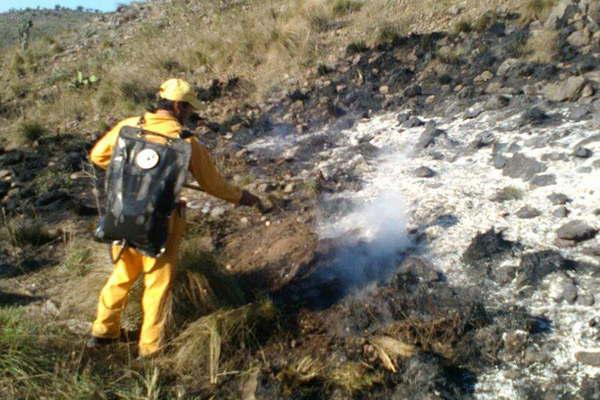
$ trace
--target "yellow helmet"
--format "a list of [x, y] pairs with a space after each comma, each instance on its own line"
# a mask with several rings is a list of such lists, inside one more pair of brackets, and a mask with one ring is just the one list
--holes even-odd
[[160, 86], [159, 93], [159, 97], [171, 101], [188, 102], [194, 109], [198, 109], [202, 106], [197, 97], [196, 91], [194, 89], [189, 83], [181, 79], [174, 78], [166, 81]]

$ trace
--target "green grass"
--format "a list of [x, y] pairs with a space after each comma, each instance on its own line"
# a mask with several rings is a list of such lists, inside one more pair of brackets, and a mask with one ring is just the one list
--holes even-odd
[[354, 12], [360, 11], [364, 4], [363, 1], [351, 0], [335, 0], [332, 6], [333, 11], [334, 15], [338, 16], [342, 16], [350, 14]]
[[20, 308], [8, 307], [0, 307], [0, 398], [29, 400], [40, 399], [66, 400], [79, 399], [158, 399], [157, 394], [161, 382], [157, 369], [149, 368], [139, 371], [132, 369], [129, 365], [127, 350], [123, 345], [119, 348], [112, 348], [110, 353], [86, 353], [81, 338], [74, 337], [70, 332], [50, 321], [35, 319]]

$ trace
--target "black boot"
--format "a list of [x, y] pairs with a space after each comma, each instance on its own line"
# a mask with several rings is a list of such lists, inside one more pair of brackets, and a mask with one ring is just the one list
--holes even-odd
[[105, 338], [93, 336], [91, 336], [86, 343], [86, 348], [90, 349], [94, 349], [118, 342], [118, 338]]

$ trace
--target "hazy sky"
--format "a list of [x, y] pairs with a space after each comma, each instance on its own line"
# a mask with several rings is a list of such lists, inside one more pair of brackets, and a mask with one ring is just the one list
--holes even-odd
[[38, 7], [47, 8], [52, 8], [57, 4], [65, 7], [74, 8], [78, 6], [82, 6], [86, 8], [98, 9], [104, 11], [113, 11], [118, 4], [132, 3], [132, 0], [0, 0], [0, 12], [6, 11], [12, 8], [25, 8], [29, 7], [34, 8]]

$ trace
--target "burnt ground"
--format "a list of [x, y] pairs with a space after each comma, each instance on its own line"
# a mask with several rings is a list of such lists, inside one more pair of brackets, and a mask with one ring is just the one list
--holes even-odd
[[[514, 280], [523, 297], [531, 296], [543, 279], [554, 272], [597, 271], [597, 265], [582, 263], [551, 251], [525, 248], [521, 243], [508, 241], [494, 231], [475, 236], [462, 258], [474, 277], [468, 286], [451, 286], [441, 269], [415, 251], [425, 239], [425, 226], [414, 229], [410, 245], [394, 259], [371, 257], [363, 242], [321, 240], [315, 230], [319, 215], [342, 210], [348, 205], [330, 202], [328, 194], [361, 188], [365, 183], [353, 171], [315, 172], [313, 154], [333, 145], [339, 132], [383, 111], [411, 110], [399, 116], [399, 125], [421, 124], [418, 116], [452, 115], [482, 103], [486, 109], [517, 108], [528, 110], [523, 123], [554, 125], [556, 116], [530, 111], [535, 107], [552, 110], [553, 104], [540, 93], [530, 95], [531, 86], [564, 82], [565, 78], [597, 71], [599, 44], [593, 41], [585, 51], [566, 42], [576, 25], [563, 18], [556, 59], [546, 63], [528, 61], [522, 52], [532, 26], [521, 25], [514, 14], [493, 14], [478, 32], [417, 34], [399, 38], [374, 48], [348, 49], [348, 56], [331, 65], [324, 65], [311, 72], [310, 85], [274, 95], [269, 103], [252, 105], [220, 122], [209, 122], [198, 130], [232, 180], [253, 182], [248, 187], [272, 198], [277, 210], [263, 217], [254, 211], [222, 207], [190, 192], [186, 196], [210, 207], [189, 210], [189, 243], [210, 256], [208, 280], [199, 286], [224, 297], [233, 290], [222, 281], [241, 289], [236, 299], [206, 304], [193, 318], [205, 316], [219, 307], [242, 307], [267, 297], [274, 305], [276, 314], [249, 322], [245, 334], [223, 339], [221, 358], [224, 372], [216, 385], [208, 383], [203, 352], [198, 355], [202, 367], [182, 377], [165, 368], [162, 380], [169, 389], [181, 384], [186, 398], [240, 398], [240, 391], [250, 393], [244, 398], [295, 399], [466, 399], [474, 397], [474, 388], [482, 374], [507, 363], [521, 367], [547, 362], [546, 339], [554, 328], [550, 318], [496, 302], [492, 292]], [[70, 238], [89, 235], [97, 212], [89, 169], [85, 168], [86, 155], [97, 134], [83, 138], [73, 135], [51, 136], [39, 141], [34, 148], [0, 152], [0, 168], [9, 172], [10, 186], [0, 185], [3, 208], [9, 218], [42, 221], [51, 228], [40, 238], [34, 238], [16, 250], [7, 242], [2, 242], [0, 300], [3, 304], [44, 306], [49, 299], [57, 304], [56, 319], [92, 318], [95, 297], [105, 277], [106, 265], [76, 281], [56, 271], [70, 249], [65, 247]], [[534, 382], [520, 386], [521, 398], [597, 398], [600, 389], [595, 378], [585, 378], [574, 391], [564, 389], [559, 381], [541, 387]], [[264, 155], [244, 148], [259, 138], [289, 138], [309, 130], [323, 133], [300, 143], [292, 156]], [[585, 78], [591, 94], [576, 93], [572, 99], [591, 111], [578, 113], [580, 119], [590, 119], [598, 100], [598, 81]], [[237, 95], [235, 82], [224, 84], [215, 101], [225, 103]], [[368, 159], [374, 150], [366, 143], [358, 143], [353, 150]], [[73, 296], [73, 289], [83, 284], [90, 293], [90, 300]], [[194, 320], [185, 315], [177, 333], [194, 328]], [[499, 67], [512, 58], [519, 61], [500, 75]], [[98, 259], [107, 261], [102, 246], [92, 245]], [[482, 84], [477, 78], [487, 70], [493, 75]], [[519, 259], [518, 265], [503, 265], [507, 259]], [[347, 265], [366, 273], [348, 273]], [[85, 329], [78, 328], [78, 339], [85, 338]], [[258, 117], [247, 118], [249, 110], [257, 111]]]

